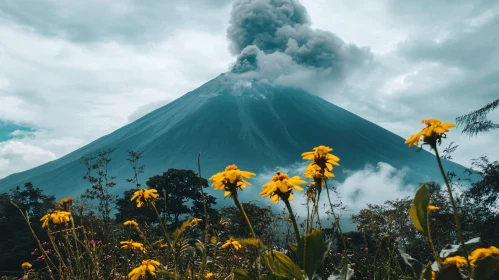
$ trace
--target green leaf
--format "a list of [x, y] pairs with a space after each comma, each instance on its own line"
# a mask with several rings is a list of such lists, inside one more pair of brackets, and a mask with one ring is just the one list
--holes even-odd
[[246, 238], [248, 239], [235, 239], [242, 245], [248, 245], [253, 246], [257, 248], [264, 249], [265, 247], [265, 245], [258, 239], [250, 238]]
[[326, 247], [324, 244], [322, 233], [319, 229], [314, 229], [312, 232], [305, 235], [301, 238], [298, 244], [297, 250], [297, 254], [301, 267], [305, 272], [308, 275], [309, 279], [312, 279], [314, 274], [316, 273], [317, 269], [324, 259], [325, 255]]
[[288, 243], [288, 245], [292, 252], [296, 255], [297, 253], [297, 245], [293, 243]]
[[269, 269], [274, 275], [283, 277], [287, 277], [293, 279], [303, 279], [304, 274], [300, 267], [293, 262], [288, 256], [280, 252], [276, 251], [271, 251], [264, 255], [265, 260]]
[[425, 236], [428, 236], [427, 219], [427, 209], [431, 195], [429, 190], [424, 183], [417, 191], [410, 209], [409, 213], [411, 219], [415, 226], [419, 231], [423, 232]]
[[255, 277], [247, 271], [242, 269], [233, 269], [233, 272], [235, 279], [246, 280], [253, 280], [257, 278]]
[[260, 278], [260, 280], [286, 280], [289, 278], [283, 277], [282, 277], [274, 275], [262, 275]]
[[480, 260], [475, 263], [475, 267], [472, 273], [472, 275], [473, 279], [480, 280], [494, 280], [499, 279], [499, 258], [494, 256], [489, 256]]

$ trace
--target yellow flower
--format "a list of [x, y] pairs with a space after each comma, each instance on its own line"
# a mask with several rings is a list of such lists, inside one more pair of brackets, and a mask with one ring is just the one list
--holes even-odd
[[139, 224], [138, 226], [138, 223], [133, 220], [129, 220], [123, 223], [124, 226], [128, 226], [134, 228], [138, 228]]
[[452, 257], [449, 257], [445, 259], [442, 263], [442, 264], [447, 265], [451, 265], [455, 266], [459, 268], [466, 266], [467, 266], [467, 263], [465, 258], [461, 256], [456, 256]]
[[271, 201], [277, 203], [279, 199], [286, 200], [293, 200], [292, 190], [303, 191], [303, 189], [298, 185], [308, 183], [305, 181], [301, 180], [299, 176], [295, 176], [291, 178], [288, 178], [288, 175], [277, 171], [275, 176], [273, 176], [272, 181], [268, 183], [263, 186], [263, 191], [259, 194], [264, 198], [271, 196]]
[[55, 210], [50, 212], [41, 218], [40, 220], [42, 223], [42, 228], [44, 228], [48, 226], [49, 222], [53, 224], [58, 224], [65, 223], [69, 222], [71, 213], [66, 211]]
[[432, 211], [436, 211], [440, 209], [439, 207], [432, 205], [428, 205], [427, 209], [430, 213]]
[[499, 257], [499, 249], [493, 246], [492, 246], [488, 248], [479, 248], [475, 250], [470, 254], [469, 259], [472, 265], [476, 263], [479, 260], [492, 255]]
[[237, 241], [232, 238], [230, 238], [230, 239], [226, 241], [226, 243], [222, 245], [222, 248], [226, 248], [230, 246], [233, 246], [235, 250], [238, 250], [242, 248], [242, 245]]
[[455, 124], [447, 123], [443, 123], [437, 119], [431, 119], [427, 120], [423, 120], [421, 123], [428, 125], [417, 133], [410, 136], [411, 137], [404, 142], [411, 147], [415, 145], [417, 146], [421, 140], [428, 144], [432, 145], [436, 143], [436, 141], [440, 141], [440, 140], [445, 133], [449, 131], [449, 129], [455, 127]]
[[312, 152], [306, 152], [302, 154], [303, 160], [312, 160], [307, 167], [304, 176], [308, 178], [312, 178], [316, 181], [322, 182], [325, 178], [334, 178], [334, 174], [332, 173], [333, 165], [339, 166], [339, 161], [340, 159], [336, 156], [330, 153], [333, 149], [327, 146], [321, 145], [317, 147], [314, 147]]
[[29, 262], [26, 262], [22, 263], [22, 268], [23, 270], [27, 270], [31, 268], [32, 266]]
[[74, 200], [74, 198], [69, 197], [67, 198], [62, 199], [58, 202], [57, 202], [56, 206], [61, 209], [65, 211], [70, 211], [70, 206], [71, 208], [72, 203]]
[[137, 206], [139, 208], [145, 203], [155, 200], [159, 195], [156, 189], [142, 189], [135, 192], [131, 199], [131, 201], [136, 200]]
[[141, 266], [140, 266], [134, 269], [128, 274], [128, 278], [130, 278], [130, 280], [137, 280], [141, 277], [145, 277], [146, 275], [155, 276], [155, 271], [160, 265], [161, 264], [157, 261], [153, 260], [143, 260]]
[[191, 223], [196, 225], [204, 220], [197, 218], [193, 218], [191, 222]]
[[135, 242], [132, 240], [128, 241], [123, 241], [119, 243], [124, 246], [120, 247], [123, 249], [126, 249], [133, 250], [137, 249], [145, 253], [146, 252], [143, 244], [138, 242]]
[[243, 189], [247, 186], [251, 186], [251, 184], [242, 178], [250, 178], [257, 175], [253, 173], [246, 171], [241, 171], [237, 166], [233, 164], [226, 167], [225, 171], [220, 172], [210, 177], [210, 180], [214, 181], [211, 185], [215, 187], [215, 190], [225, 190], [224, 196], [226, 197], [230, 195], [236, 195], [238, 189]]
[[436, 274], [433, 270], [431, 273], [432, 273], [431, 280], [435, 280], [436, 276]]
[[211, 272], [209, 272], [204, 276], [208, 279], [213, 279], [214, 278], [214, 274]]

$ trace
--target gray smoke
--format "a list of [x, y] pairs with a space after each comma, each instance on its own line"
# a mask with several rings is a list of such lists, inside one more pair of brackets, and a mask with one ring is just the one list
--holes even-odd
[[237, 60], [235, 64], [232, 69], [233, 74], [234, 73], [244, 73], [249, 71], [253, 71], [258, 69], [257, 60], [258, 53], [259, 51], [258, 47], [251, 45], [246, 48], [238, 55]]
[[[265, 58], [267, 54], [282, 53], [290, 57], [296, 64], [309, 68], [328, 69], [333, 77], [342, 78], [348, 70], [358, 67], [370, 61], [372, 57], [369, 48], [360, 48], [355, 45], [346, 43], [340, 38], [331, 32], [313, 29], [311, 28], [308, 14], [304, 6], [294, 0], [238, 0], [233, 7], [227, 33], [230, 44], [229, 48], [232, 53], [238, 55], [238, 59], [232, 69], [232, 73], [242, 73], [259, 69], [259, 60]], [[260, 50], [263, 55], [258, 55]]]

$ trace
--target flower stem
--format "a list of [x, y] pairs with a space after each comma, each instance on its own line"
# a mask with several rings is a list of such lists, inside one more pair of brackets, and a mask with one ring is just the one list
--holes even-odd
[[19, 211], [25, 220], [33, 236], [37, 243], [41, 253], [43, 254], [45, 263], [46, 264], [46, 268], [49, 274], [51, 279], [55, 280], [54, 276], [50, 267], [49, 262], [54, 267], [57, 272], [61, 273], [61, 271], [59, 271], [46, 252], [36, 234], [30, 224], [29, 220], [19, 206], [12, 201], [9, 202], [14, 205]]
[[169, 236], [167, 230], [166, 226], [161, 218], [161, 217], [154, 203], [155, 202], [151, 202], [150, 204], [154, 210], [157, 216], [163, 231], [167, 240], [168, 244], [168, 245], [171, 249], [172, 244]]
[[330, 197], [329, 190], [326, 179], [325, 182], [325, 186], [328, 198], [328, 202], [329, 202], [333, 217], [334, 217], [336, 226], [342, 240], [345, 252], [346, 252], [347, 248], [345, 238], [342, 231], [340, 226], [339, 219], [336, 215]]
[[288, 199], [283, 199], [284, 202], [286, 206], [290, 216], [290, 218], [292, 221], [295, 233], [297, 245], [299, 243], [300, 239], [300, 235], [296, 220], [290, 204]]
[[203, 184], [201, 174], [201, 170], [200, 159], [201, 153], [198, 153], [198, 167], [199, 185], [200, 191], [202, 195], [203, 203], [204, 216], [205, 220], [204, 237], [204, 241], [205, 245], [203, 251], [202, 260], [202, 264], [200, 267], [200, 273], [204, 270], [206, 266], [207, 256], [207, 245], [209, 241], [208, 238], [209, 216], [208, 217], [207, 206], [204, 190], [203, 192]]
[[433, 242], [432, 239], [431, 235], [430, 222], [430, 211], [427, 211], [427, 222], [428, 236], [428, 240], [433, 252], [436, 263], [437, 261], [438, 268], [442, 267], [441, 266], [441, 264], [440, 259]]
[[452, 207], [456, 225], [458, 236], [460, 240], [461, 244], [463, 248], [466, 261], [467, 261], [468, 269], [469, 270], [471, 269], [471, 265], [468, 256], [468, 252], [463, 237], [462, 230], [459, 218], [450, 186], [448, 179], [443, 168], [443, 166], [435, 143], [434, 145], [431, 145], [435, 152], [439, 168], [442, 175], [448, 191]]
[[256, 239], [257, 238], [250, 221], [247, 215], [239, 201], [237, 196], [237, 192], [232, 195], [234, 202], [238, 208], [241, 212], [250, 230], [252, 237]]
[[[247, 215], [239, 201], [237, 196], [237, 192], [236, 192], [232, 194], [232, 199], [233, 197], [234, 202], [241, 212], [250, 230], [251, 234], [254, 239], [257, 239], [256, 235], [254, 231], [251, 223]], [[260, 261], [260, 257], [258, 254], [255, 264], [255, 269], [257, 273], [258, 279], [260, 279], [260, 271], [259, 267]], [[258, 249], [260, 252], [260, 246], [259, 244]]]

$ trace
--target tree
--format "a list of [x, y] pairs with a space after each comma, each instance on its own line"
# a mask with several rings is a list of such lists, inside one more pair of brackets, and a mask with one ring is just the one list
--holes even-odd
[[459, 117], [456, 120], [458, 126], [464, 126], [462, 133], [468, 134], [470, 136], [477, 135], [478, 133], [485, 132], [499, 128], [499, 124], [495, 124], [486, 118], [489, 112], [495, 109], [499, 106], [499, 98], [480, 109]]
[[132, 167], [133, 173], [133, 177], [125, 180], [128, 182], [134, 183], [135, 187], [140, 188], [141, 184], [139, 182], [139, 174], [145, 173], [144, 172], [144, 165], [139, 165], [139, 161], [143, 156], [143, 151], [138, 152], [134, 151], [128, 151], [128, 155], [126, 159], [131, 165]]
[[34, 187], [32, 183], [28, 182], [22, 188], [18, 186], [7, 193], [0, 194], [0, 227], [2, 229], [2, 236], [0, 244], [0, 270], [7, 271], [11, 271], [18, 267], [21, 262], [30, 261], [29, 255], [34, 261], [39, 254], [29, 254], [33, 249], [37, 247], [36, 243], [24, 219], [19, 211], [9, 202], [12, 201], [18, 205], [24, 212], [28, 214], [30, 224], [35, 232], [42, 241], [48, 240], [46, 233], [41, 227], [40, 218], [51, 210], [55, 201], [55, 197], [45, 195], [42, 190]]
[[480, 175], [481, 179], [472, 183], [472, 186], [462, 195], [463, 205], [467, 205], [465, 217], [469, 217], [469, 226], [480, 235], [482, 241], [487, 245], [499, 246], [499, 211], [497, 207], [499, 204], [499, 161], [490, 162], [486, 155], [474, 160], [473, 163], [476, 172]]
[[135, 203], [131, 202], [131, 198], [135, 192], [140, 189], [132, 189], [125, 191], [123, 197], [117, 199], [116, 202], [117, 211], [116, 216], [116, 223], [122, 223], [128, 220], [134, 220], [140, 224], [152, 224], [159, 223], [157, 216], [154, 211], [151, 207], [145, 207], [137, 208]]
[[[253, 203], [242, 203], [242, 205], [251, 222], [256, 235], [266, 244], [276, 244], [277, 239], [275, 229], [272, 227], [277, 225], [277, 218], [276, 216], [269, 207], [260, 207]], [[227, 207], [223, 207], [220, 211], [224, 219], [228, 220], [230, 225], [227, 230], [229, 235], [235, 237], [241, 237], [246, 238], [250, 236], [250, 231], [244, 218], [238, 208], [234, 206]]]
[[[167, 221], [171, 222], [174, 228], [180, 227], [180, 217], [188, 215], [199, 215], [198, 218], [204, 218], [204, 210], [202, 204], [202, 196], [200, 187], [205, 188], [209, 188], [208, 181], [204, 178], [200, 178], [193, 170], [175, 169], [170, 169], [161, 175], [157, 175], [150, 177], [146, 184], [150, 188], [157, 189], [160, 196], [156, 201], [156, 205], [160, 213], [163, 213]], [[216, 198], [210, 195], [206, 195], [207, 208], [208, 212], [212, 211], [212, 205], [216, 204]], [[203, 214], [200, 213], [202, 208]]]
[[91, 185], [82, 196], [82, 198], [92, 200], [98, 200], [98, 210], [106, 224], [110, 221], [110, 214], [115, 201], [117, 197], [110, 194], [110, 189], [114, 187], [116, 184], [113, 180], [117, 177], [113, 176], [110, 176], [108, 172], [109, 163], [112, 161], [111, 155], [117, 148], [110, 148], [97, 153], [97, 157], [85, 157], [82, 159], [87, 169], [86, 173], [83, 179], [87, 180]]

